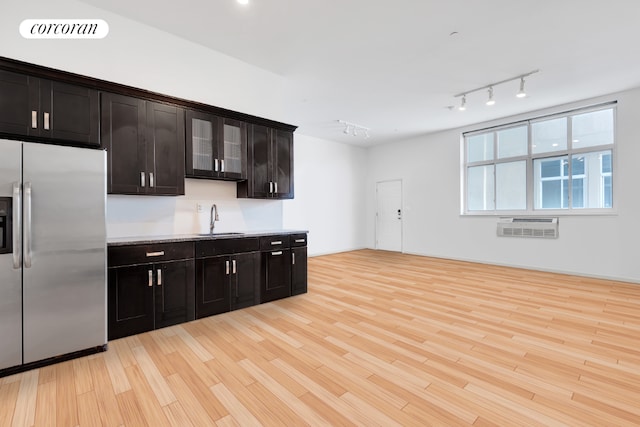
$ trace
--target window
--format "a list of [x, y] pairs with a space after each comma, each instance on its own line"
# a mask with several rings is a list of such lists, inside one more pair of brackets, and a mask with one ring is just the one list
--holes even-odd
[[464, 167], [465, 182], [464, 213], [492, 214], [509, 212], [529, 214], [543, 214], [552, 211], [581, 212], [612, 209], [613, 205], [613, 170], [615, 105], [608, 105], [561, 114], [470, 133], [464, 135], [465, 158]]

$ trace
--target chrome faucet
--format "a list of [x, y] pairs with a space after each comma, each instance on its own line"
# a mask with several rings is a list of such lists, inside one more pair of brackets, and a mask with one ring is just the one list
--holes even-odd
[[219, 221], [218, 210], [216, 204], [213, 204], [211, 208], [210, 225], [210, 234], [213, 234], [215, 223], [215, 221]]

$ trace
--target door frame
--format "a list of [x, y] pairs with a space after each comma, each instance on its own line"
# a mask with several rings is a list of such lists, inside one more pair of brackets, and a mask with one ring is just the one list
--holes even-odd
[[379, 232], [378, 227], [378, 185], [383, 183], [394, 182], [400, 182], [400, 207], [401, 211], [400, 238], [400, 249], [399, 253], [404, 253], [404, 197], [403, 195], [404, 191], [403, 178], [397, 178], [395, 179], [391, 179], [376, 181], [375, 196], [375, 219], [374, 217], [375, 224], [374, 229], [375, 227], [374, 238], [375, 242], [374, 246], [376, 250], [380, 250], [378, 246], [378, 236]]

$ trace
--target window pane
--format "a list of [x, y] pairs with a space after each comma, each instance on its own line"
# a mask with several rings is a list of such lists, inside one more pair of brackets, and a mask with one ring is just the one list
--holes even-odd
[[567, 174], [568, 164], [568, 160], [567, 156], [545, 159], [534, 159], [533, 165], [534, 169], [534, 209], [562, 209], [568, 207], [568, 179]]
[[467, 161], [472, 162], [488, 160], [492, 160], [494, 157], [493, 149], [494, 143], [494, 133], [486, 133], [488, 134], [483, 134], [467, 137]]
[[611, 162], [611, 155], [609, 150], [608, 154], [603, 154], [602, 159], [602, 172], [605, 173], [611, 173], [612, 169]]
[[612, 177], [610, 176], [607, 176], [603, 177], [603, 207], [607, 208], [611, 208], [612, 206]]
[[527, 132], [527, 125], [519, 127], [502, 130], [497, 132], [498, 152], [498, 158], [502, 158], [528, 155], [527, 146], [528, 137]]
[[604, 208], [611, 207], [612, 200], [611, 197], [611, 150], [580, 154], [572, 156], [572, 208]]
[[495, 210], [494, 199], [494, 182], [493, 165], [481, 166], [467, 168], [467, 194], [468, 192], [467, 206], [469, 211]]
[[496, 209], [501, 210], [517, 210], [526, 209], [526, 161], [521, 161], [496, 164]]
[[606, 109], [573, 116], [572, 121], [572, 146], [574, 149], [601, 145], [613, 144], [614, 140], [613, 121], [613, 109]]
[[567, 120], [565, 116], [561, 118], [532, 123], [532, 152], [535, 153], [549, 152], [563, 150], [567, 150]]
[[542, 178], [554, 177], [558, 177], [562, 175], [561, 172], [562, 159], [556, 159], [552, 160], [537, 161], [540, 163], [541, 175]]

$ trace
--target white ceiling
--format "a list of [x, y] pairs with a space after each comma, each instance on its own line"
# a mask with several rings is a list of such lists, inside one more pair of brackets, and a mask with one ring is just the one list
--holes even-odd
[[[640, 0], [409, 0], [382, 1], [348, 0], [250, 0], [249, 6], [241, 6], [234, 0], [189, 0], [166, 2], [154, 0], [83, 0], [88, 3], [214, 49], [285, 77], [286, 81], [287, 122], [299, 126], [299, 132], [312, 136], [365, 146], [526, 112], [640, 86]], [[484, 106], [487, 95], [484, 91], [468, 95], [466, 112], [446, 108], [460, 103], [453, 95], [534, 70], [541, 71], [527, 79], [528, 98], [515, 99], [519, 81], [510, 82], [495, 88], [496, 106]], [[344, 120], [371, 128], [371, 139], [346, 135], [337, 120]]]

